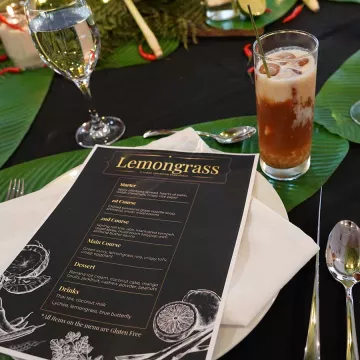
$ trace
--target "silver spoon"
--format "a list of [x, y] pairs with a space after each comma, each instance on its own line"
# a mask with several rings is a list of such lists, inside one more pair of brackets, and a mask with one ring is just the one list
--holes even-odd
[[326, 262], [329, 270], [335, 279], [344, 285], [346, 293], [347, 325], [347, 341], [346, 360], [359, 360], [354, 311], [352, 291], [353, 286], [360, 281], [360, 228], [354, 222], [347, 220], [342, 220], [335, 225], [329, 236], [326, 251]]
[[[242, 141], [252, 136], [256, 133], [256, 129], [251, 126], [239, 126], [241, 127], [236, 127], [224, 130], [219, 134], [214, 134], [200, 131], [196, 131], [198, 135], [212, 138], [213, 139], [222, 144], [230, 144]], [[144, 133], [142, 137], [147, 138], [156, 136], [171, 135], [179, 131], [173, 130], [168, 130], [162, 129], [164, 130], [150, 130]]]

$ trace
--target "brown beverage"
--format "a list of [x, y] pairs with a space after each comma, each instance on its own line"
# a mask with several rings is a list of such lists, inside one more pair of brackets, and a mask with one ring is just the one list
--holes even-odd
[[[263, 63], [259, 62], [256, 72], [256, 90], [258, 125], [261, 158], [269, 166], [279, 169], [286, 169], [295, 167], [303, 163], [309, 158], [311, 148], [315, 93], [316, 73], [316, 66], [314, 58], [307, 56], [308, 52], [302, 49], [289, 47], [275, 50], [271, 53], [266, 54], [267, 59], [277, 59], [273, 62], [267, 61], [271, 77], [267, 77]], [[300, 58], [295, 61], [277, 61], [284, 58]]]
[[266, 174], [274, 178], [287, 180], [296, 178], [308, 170], [310, 162], [315, 95], [316, 75], [316, 58], [307, 49], [293, 46], [286, 46], [264, 53], [271, 77], [268, 78], [261, 58], [256, 62], [255, 76], [259, 143], [261, 166]]

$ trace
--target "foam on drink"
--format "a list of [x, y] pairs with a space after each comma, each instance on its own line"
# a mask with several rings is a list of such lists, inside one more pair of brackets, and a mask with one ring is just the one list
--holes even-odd
[[[263, 64], [261, 60], [256, 68], [257, 82], [257, 96], [265, 97], [269, 100], [276, 101], [283, 101], [292, 97], [292, 87], [296, 85], [299, 95], [306, 96], [313, 95], [313, 91], [316, 78], [316, 68], [315, 59], [306, 50], [296, 47], [289, 47], [285, 48], [280, 48], [266, 54], [266, 57], [268, 65], [272, 63], [271, 61], [280, 68], [278, 73], [270, 78], [267, 78], [266, 73], [262, 73], [259, 71]], [[294, 55], [295, 59], [281, 59], [280, 56], [285, 53], [290, 53]]]

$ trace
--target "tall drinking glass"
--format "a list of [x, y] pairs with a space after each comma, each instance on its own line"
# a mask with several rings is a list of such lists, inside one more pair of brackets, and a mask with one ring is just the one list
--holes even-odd
[[318, 47], [318, 40], [312, 35], [302, 31], [290, 30], [269, 33], [259, 38], [265, 55], [265, 59], [270, 73], [270, 79], [267, 75], [261, 55], [258, 42], [254, 43], [255, 78], [260, 159], [260, 165], [264, 173], [273, 179], [282, 180], [293, 180], [306, 173], [310, 166], [310, 157], [312, 138]]
[[89, 86], [90, 76], [95, 68], [100, 52], [100, 39], [99, 32], [95, 24], [91, 10], [84, 0], [27, 0], [25, 4], [25, 11], [32, 38], [44, 63], [58, 73], [74, 82], [81, 91], [88, 102], [89, 107], [90, 121], [83, 123], [76, 133], [76, 140], [79, 145], [90, 148], [97, 144], [104, 144], [108, 145], [119, 139], [125, 131], [125, 124], [118, 118], [109, 116], [100, 118], [93, 106]]

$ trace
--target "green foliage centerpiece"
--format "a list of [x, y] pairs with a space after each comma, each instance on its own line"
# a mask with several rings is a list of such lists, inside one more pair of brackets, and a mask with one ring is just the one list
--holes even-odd
[[[199, 0], [133, 0], [133, 2], [147, 24], [157, 38], [164, 38], [180, 40], [187, 47], [189, 36], [196, 43], [196, 30], [197, 26], [204, 24], [205, 18], [204, 10]], [[104, 54], [108, 53], [130, 40], [135, 40], [139, 43], [143, 40], [144, 36], [140, 28], [123, 0], [87, 0], [95, 15], [97, 24], [100, 30]]]

